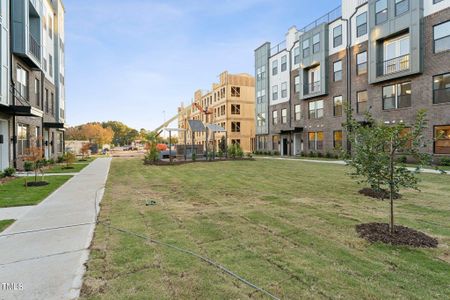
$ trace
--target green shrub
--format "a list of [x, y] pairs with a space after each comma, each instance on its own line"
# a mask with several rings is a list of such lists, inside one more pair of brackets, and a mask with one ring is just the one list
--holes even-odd
[[4, 173], [0, 171], [0, 179], [5, 178], [5, 174]]
[[228, 149], [228, 157], [234, 159], [236, 158], [236, 146], [237, 145], [233, 144], [229, 146]]
[[196, 152], [193, 152], [191, 157], [192, 161], [194, 161], [195, 162], [197, 158], [197, 156]]
[[58, 156], [57, 159], [57, 163], [63, 163], [64, 161], [64, 157], [62, 156]]
[[247, 158], [253, 158], [253, 154], [249, 152], [249, 153], [246, 154]]
[[222, 150], [220, 148], [218, 152], [217, 151], [217, 156], [220, 158], [222, 158], [224, 154]]
[[53, 158], [47, 161], [48, 165], [54, 165], [55, 164], [55, 160]]
[[400, 163], [407, 163], [407, 157], [405, 156], [401, 156], [397, 158], [397, 161]]
[[322, 152], [318, 152], [317, 155], [317, 157], [322, 158], [324, 156]]
[[280, 155], [280, 152], [279, 151], [275, 151], [274, 150], [273, 155], [278, 156]]
[[330, 152], [326, 152], [325, 157], [331, 159], [333, 156]]
[[440, 160], [440, 165], [445, 166], [450, 166], [450, 157], [442, 157]]
[[11, 167], [6, 169], [3, 172], [3, 173], [5, 177], [13, 177], [15, 175], [16, 171], [14, 168]]
[[148, 151], [145, 156], [144, 160], [146, 161], [144, 162], [155, 162], [160, 160], [160, 154], [157, 148], [156, 143], [151, 143], [149, 147]]
[[244, 157], [244, 153], [242, 149], [239, 144], [236, 144], [236, 157], [238, 158], [242, 158]]
[[309, 152], [309, 157], [316, 157], [316, 154], [312, 151]]
[[24, 164], [24, 169], [27, 173], [28, 172], [34, 171], [34, 166], [33, 162], [29, 161], [25, 161]]

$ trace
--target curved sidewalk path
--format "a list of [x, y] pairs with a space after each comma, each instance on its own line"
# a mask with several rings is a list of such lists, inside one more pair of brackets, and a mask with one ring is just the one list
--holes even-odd
[[89, 254], [89, 247], [95, 227], [95, 211], [98, 211], [98, 203], [102, 199], [111, 161], [111, 158], [100, 158], [93, 162], [38, 205], [29, 211], [4, 232], [0, 234], [0, 284], [9, 283], [18, 284], [16, 291], [8, 291], [0, 285], [0, 299], [72, 299], [78, 297], [82, 282], [82, 277], [85, 270], [84, 266]]
[[[346, 165], [346, 162], [341, 160], [323, 160], [303, 159], [294, 158], [282, 157], [266, 157], [262, 156], [260, 157], [256, 156], [255, 158], [257, 159], [276, 160], [281, 160], [294, 161], [305, 162], [316, 163], [329, 164]], [[442, 175], [443, 173], [439, 171], [431, 169], [421, 169], [420, 172], [423, 173], [434, 174], [438, 174]], [[406, 168], [411, 171], [415, 171], [417, 169], [410, 167]], [[450, 171], [445, 171], [447, 172], [443, 174], [445, 174], [450, 175]]]

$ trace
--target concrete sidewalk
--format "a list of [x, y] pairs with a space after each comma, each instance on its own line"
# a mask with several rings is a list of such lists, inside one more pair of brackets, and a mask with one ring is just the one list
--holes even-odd
[[[324, 160], [304, 159], [293, 158], [283, 157], [255, 157], [256, 159], [277, 160], [281, 160], [294, 161], [303, 162], [316, 163], [329, 164], [346, 165], [346, 162], [341, 160]], [[421, 173], [436, 174], [442, 174], [441, 172], [436, 170], [430, 169], [421, 169], [420, 171]], [[411, 171], [415, 171], [417, 169], [410, 167], [406, 168]], [[450, 171], [443, 174], [445, 174], [450, 175]]]
[[92, 239], [95, 226], [95, 219], [96, 195], [99, 202], [102, 199], [111, 161], [110, 157], [96, 160], [52, 194], [44, 201], [24, 215], [4, 232], [0, 234], [0, 283], [16, 284], [15, 291], [6, 290], [0, 286], [0, 299], [72, 299], [78, 297], [84, 271], [84, 266], [89, 254], [88, 248]]

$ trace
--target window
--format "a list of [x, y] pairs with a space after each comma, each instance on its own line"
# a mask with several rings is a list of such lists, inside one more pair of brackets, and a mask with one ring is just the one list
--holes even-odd
[[357, 55], [357, 75], [367, 74], [367, 52], [365, 51], [358, 54]]
[[18, 64], [16, 71], [16, 85], [17, 83], [16, 89], [20, 96], [25, 99], [28, 99], [28, 72], [20, 66]]
[[39, 79], [35, 79], [34, 86], [34, 90], [36, 102], [36, 104], [39, 108], [41, 105], [41, 100], [40, 89], [41, 89], [40, 85], [40, 81]]
[[265, 78], [265, 66], [263, 66], [257, 69], [257, 79], [258, 81], [266, 79]]
[[239, 122], [231, 122], [231, 131], [234, 132], [238, 133], [241, 132], [241, 123]]
[[226, 96], [226, 90], [224, 86], [221, 90], [221, 98], [225, 98]]
[[240, 97], [240, 87], [231, 87], [231, 96], [234, 97]]
[[315, 119], [322, 118], [324, 114], [323, 107], [323, 100], [316, 100], [318, 101], [313, 101], [309, 102], [309, 119]]
[[232, 104], [231, 107], [231, 114], [234, 115], [240, 115], [240, 105], [234, 104]]
[[386, 22], [387, 20], [388, 15], [387, 0], [377, 0], [375, 6], [375, 21], [376, 25]]
[[445, 74], [436, 76], [433, 77], [433, 102], [434, 104], [445, 103], [450, 102], [450, 73]]
[[343, 106], [343, 100], [342, 96], [337, 96], [335, 97], [334, 98], [334, 116], [342, 116]]
[[357, 113], [364, 113], [367, 111], [368, 93], [367, 91], [362, 91], [357, 93]]
[[436, 4], [443, 1], [444, 0], [433, 0], [433, 4]]
[[395, 0], [395, 12], [396, 16], [400, 15], [408, 11], [409, 9], [409, 0]]
[[37, 147], [41, 147], [41, 142], [40, 144], [41, 138], [41, 130], [39, 126], [36, 126], [35, 129], [35, 146]]
[[296, 47], [295, 49], [294, 47], [294, 63], [295, 65], [300, 63], [300, 47]]
[[342, 79], [342, 61], [340, 60], [341, 61], [334, 62], [333, 66], [334, 68], [334, 80], [335, 82], [343, 80]]
[[316, 150], [322, 150], [323, 148], [323, 140], [324, 134], [323, 136], [323, 131], [318, 131], [320, 132], [309, 132], [308, 134], [308, 138], [309, 150], [313, 151]]
[[333, 29], [333, 47], [335, 48], [341, 45], [342, 45], [342, 25], [339, 25]]
[[51, 114], [54, 115], [55, 113], [55, 103], [54, 94], [52, 91], [51, 96]]
[[411, 82], [400, 83], [402, 84], [391, 85], [383, 87], [383, 110], [395, 109], [407, 107], [411, 107]]
[[278, 74], [278, 60], [274, 60], [272, 63], [272, 75], [274, 76]]
[[333, 143], [334, 149], [342, 149], [342, 140], [343, 134], [341, 130], [338, 130], [333, 132]]
[[277, 135], [273, 135], [275, 136], [272, 136], [272, 149], [275, 151], [279, 150], [279, 146], [280, 142], [279, 139], [281, 138]]
[[277, 125], [278, 123], [278, 110], [277, 112], [276, 110], [272, 112], [272, 121], [273, 125]]
[[281, 110], [281, 122], [282, 124], [286, 124], [287, 122], [287, 109], [285, 108]]
[[53, 21], [51, 17], [52, 16], [48, 16], [48, 24], [49, 32], [48, 30], [49, 34], [49, 38], [52, 39], [53, 33]]
[[29, 147], [29, 128], [27, 125], [19, 124], [18, 123], [17, 140], [17, 154], [21, 156], [26, 154], [26, 152]]
[[295, 93], [299, 93], [300, 91], [300, 78], [301, 77], [297, 76], [294, 78], [294, 82], [295, 84], [294, 89]]
[[294, 108], [295, 110], [295, 120], [297, 121], [301, 119], [301, 106], [299, 103], [297, 106], [296, 104]]
[[287, 82], [283, 82], [281, 85], [281, 97], [283, 98], [287, 98], [288, 95], [287, 90]]
[[434, 40], [434, 53], [442, 52], [443, 51], [450, 50], [450, 21], [447, 21], [447, 22], [434, 26], [433, 30]]
[[272, 87], [272, 100], [274, 101], [278, 100], [278, 86], [276, 85]]
[[318, 32], [317, 34], [313, 36], [313, 53], [318, 53], [320, 50], [320, 35]]
[[241, 140], [239, 139], [232, 139], [231, 142], [233, 145], [240, 145], [241, 144]]
[[357, 33], [357, 37], [363, 36], [363, 35], [367, 34], [367, 13], [365, 12], [357, 16], [356, 21]]
[[437, 154], [450, 154], [450, 125], [446, 125], [444, 126], [435, 126], [435, 134], [434, 138], [435, 138], [434, 152]]
[[304, 40], [302, 44], [303, 54], [303, 58], [304, 58], [310, 55], [310, 45], [309, 40]]
[[264, 102], [264, 98], [266, 94], [265, 90], [260, 90], [262, 91], [258, 91], [257, 94], [257, 103], [262, 103]]
[[409, 33], [396, 38], [384, 41], [384, 62], [382, 66], [382, 75], [390, 74], [406, 70], [408, 70], [410, 65], [410, 40]]
[[283, 72], [287, 70], [287, 57], [285, 54], [281, 59], [281, 72]]
[[60, 153], [64, 152], [63, 146], [64, 144], [63, 139], [63, 135], [64, 134], [60, 133], [58, 135], [58, 152]]
[[261, 113], [257, 115], [257, 126], [260, 127], [265, 126], [266, 119], [266, 115], [265, 113]]
[[320, 66], [316, 66], [318, 67], [308, 69], [307, 74], [308, 72], [308, 83], [306, 86], [305, 91], [306, 89], [305, 94], [309, 94], [313, 93], [318, 92], [321, 90], [320, 73]]

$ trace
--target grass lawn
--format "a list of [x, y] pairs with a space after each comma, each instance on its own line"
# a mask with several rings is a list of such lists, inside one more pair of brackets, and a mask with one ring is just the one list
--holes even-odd
[[[24, 185], [25, 181], [25, 178], [18, 178], [1, 185], [0, 186], [0, 208], [8, 207], [12, 207], [34, 205], [38, 204], [59, 187], [72, 177], [70, 176], [49, 176], [45, 177], [45, 181], [49, 182], [50, 184], [46, 186], [40, 187], [29, 187], [27, 190]], [[35, 177], [29, 177], [27, 181], [33, 181]], [[37, 178], [40, 180], [40, 176]]]
[[66, 165], [64, 164], [58, 164], [54, 166], [47, 170], [46, 169], [46, 173], [77, 173], [89, 165], [89, 163], [87, 162], [85, 163], [77, 163], [72, 165], [70, 169], [65, 169]]
[[14, 223], [14, 220], [0, 220], [0, 233], [2, 232], [7, 228], [13, 223]]
[[[450, 293], [449, 277], [450, 271], [450, 206], [448, 201], [450, 176], [422, 174], [421, 192], [405, 191], [404, 197], [396, 203], [397, 223], [422, 231], [438, 239], [441, 245], [435, 249], [417, 249], [379, 244], [371, 244], [357, 237], [354, 225], [369, 222], [388, 222], [388, 202], [380, 202], [357, 194], [360, 187], [346, 175], [350, 169], [344, 166], [303, 162], [265, 160], [191, 164], [173, 167], [143, 166], [140, 159], [114, 159], [112, 165], [99, 219], [113, 225], [200, 253], [216, 261], [257, 285], [284, 299], [415, 299], [446, 298]], [[266, 299], [261, 293], [257, 292], [213, 267], [193, 257], [110, 230], [100, 223], [96, 230], [81, 297], [85, 299]], [[145, 200], [156, 200], [157, 206], [145, 206]]]

